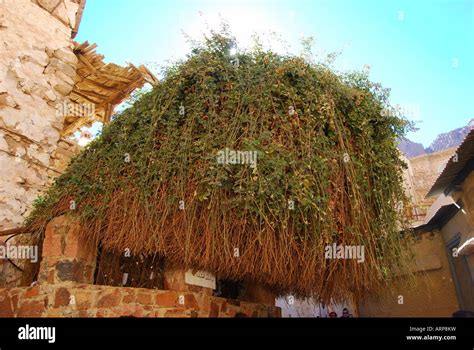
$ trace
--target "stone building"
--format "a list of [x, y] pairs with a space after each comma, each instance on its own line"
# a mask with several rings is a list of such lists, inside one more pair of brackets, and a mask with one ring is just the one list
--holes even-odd
[[443, 202], [430, 220], [425, 226], [425, 230], [437, 231], [442, 236], [454, 282], [459, 308], [467, 311], [474, 312], [474, 185], [474, 131], [471, 131], [456, 151], [454, 156], [450, 159], [443, 171], [429, 191], [428, 196], [438, 196]]
[[415, 203], [415, 208], [417, 209], [418, 221], [423, 220], [428, 210], [433, 203], [435, 199], [431, 197], [426, 196], [429, 190], [437, 178], [442, 172], [448, 161], [453, 155], [456, 149], [457, 148], [450, 148], [434, 153], [426, 154], [409, 159], [407, 163], [412, 174], [412, 180], [414, 192], [413, 202]]
[[[57, 176], [61, 174], [71, 159], [81, 148], [71, 136], [76, 131], [97, 121], [105, 123], [109, 121], [115, 107], [130, 95], [133, 90], [142, 86], [145, 82], [156, 83], [156, 79], [144, 66], [136, 67], [131, 64], [127, 67], [103, 63], [103, 56], [95, 52], [96, 45], [80, 44], [72, 41], [78, 30], [86, 0], [1, 0], [0, 6], [0, 167], [2, 174], [0, 181], [0, 228], [4, 239], [20, 227], [32, 203]], [[14, 270], [3, 274], [2, 283], [17, 284], [18, 274]], [[2, 268], [12, 270], [7, 261]]]
[[412, 316], [437, 317], [450, 317], [457, 311], [474, 312], [474, 204], [472, 200], [474, 187], [473, 159], [474, 155], [474, 132], [471, 132], [457, 149], [451, 149], [414, 158], [409, 161], [412, 171], [417, 203], [430, 204], [422, 213], [422, 220], [413, 220], [414, 230], [412, 244], [414, 256], [412, 270], [415, 274], [414, 285], [400, 284], [395, 283], [387, 292], [369, 301], [358, 303], [359, 311], [362, 316], [408, 317]]
[[81, 127], [96, 121], [108, 122], [114, 107], [130, 95], [133, 90], [143, 85], [145, 81], [154, 82], [152, 75], [145, 67], [122, 67], [112, 64], [107, 65], [102, 62], [103, 56], [94, 53], [95, 46], [87, 43], [80, 45], [72, 41], [78, 30], [86, 0], [1, 0], [0, 5], [0, 165], [2, 172], [0, 182], [0, 230], [13, 229], [20, 226], [33, 201], [53, 178], [59, 175], [80, 147], [69, 136]]
[[74, 151], [74, 146], [70, 142], [61, 140], [61, 133], [63, 126], [63, 117], [56, 112], [56, 104], [65, 101], [74, 87], [77, 59], [73, 52], [72, 38], [78, 27], [82, 11], [82, 1], [47, 1], [5, 0], [0, 3], [0, 43], [1, 47], [0, 62], [0, 161], [2, 172], [0, 191], [0, 230], [15, 228], [22, 224], [23, 216], [34, 199], [43, 191], [49, 180], [60, 172], [60, 158], [70, 157]]

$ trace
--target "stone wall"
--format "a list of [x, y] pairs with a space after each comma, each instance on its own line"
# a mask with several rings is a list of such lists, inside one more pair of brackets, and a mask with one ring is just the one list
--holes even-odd
[[60, 21], [63, 25], [67, 27], [73, 31], [71, 36], [76, 33], [78, 28], [83, 8], [85, 5], [85, 0], [29, 0], [33, 3], [37, 5], [49, 13], [56, 19]]
[[455, 152], [456, 148], [451, 148], [446, 150], [430, 154], [428, 154], [412, 158], [409, 161], [413, 179], [413, 185], [415, 197], [415, 204], [424, 210], [425, 214], [426, 211], [436, 199], [435, 197], [429, 198], [424, 198], [444, 168], [445, 165], [449, 159]]
[[26, 288], [0, 289], [0, 317], [119, 317], [123, 316], [144, 317], [237, 317], [281, 317], [280, 308], [256, 303], [252, 303], [215, 297], [202, 293], [183, 292], [123, 287], [114, 287], [97, 285], [70, 283], [61, 283], [57, 284], [44, 284]]
[[[61, 137], [58, 142], [55, 150], [51, 155], [51, 167], [57, 172], [61, 173], [65, 171], [71, 160], [74, 156], [80, 153], [83, 148], [76, 143], [76, 142], [66, 138]], [[49, 180], [53, 180], [53, 176], [52, 178]]]
[[[451, 242], [450, 241], [459, 235], [460, 240], [461, 244], [465, 242], [469, 239], [474, 236], [474, 231], [472, 221], [473, 216], [474, 212], [470, 211], [469, 207], [465, 205], [464, 209], [466, 213], [465, 215], [460, 209], [441, 229], [444, 239], [445, 243]], [[471, 201], [470, 205], [474, 204]]]
[[33, 286], [29, 287], [0, 289], [0, 317], [118, 317], [123, 316], [146, 317], [281, 317], [281, 309], [274, 306], [274, 299], [269, 303], [254, 299], [250, 301], [228, 299], [212, 296], [212, 289], [184, 284], [184, 270], [169, 269], [165, 276], [164, 290], [98, 285], [93, 285], [97, 253], [95, 244], [80, 235], [80, 226], [73, 216], [61, 216], [50, 221], [46, 228], [42, 251], [42, 257], [38, 279]]
[[401, 154], [401, 159], [406, 165], [406, 169], [403, 170], [403, 183], [405, 191], [405, 194], [410, 202], [408, 207], [404, 208], [404, 213], [409, 221], [414, 226], [418, 225], [422, 223], [425, 215], [425, 211], [421, 210], [417, 205], [417, 200], [415, 179], [414, 175], [413, 168], [409, 159], [402, 155]]
[[79, 234], [81, 228], [79, 223], [65, 216], [59, 216], [50, 221], [46, 228], [42, 251], [42, 259], [39, 274], [38, 281], [51, 284], [64, 282], [87, 283], [93, 283], [96, 264], [96, 249], [92, 242], [82, 238]]
[[[446, 242], [450, 241], [459, 234], [460, 242], [458, 248], [467, 242], [474, 240], [474, 172], [471, 171], [469, 175], [463, 181], [458, 191], [454, 192], [453, 197], [455, 201], [461, 200], [464, 206], [464, 211], [459, 211], [442, 229]], [[463, 248], [459, 255], [453, 258], [453, 263], [458, 282], [459, 292], [463, 301], [463, 307], [467, 310], [474, 312], [474, 248], [473, 243]]]
[[[464, 180], [461, 185], [460, 191], [454, 192], [453, 197], [454, 201], [462, 200], [466, 214], [466, 219], [470, 227], [474, 229], [474, 172], [471, 172]], [[469, 238], [467, 234], [463, 239], [465, 240]]]
[[73, 29], [77, 27], [77, 15], [80, 9], [79, 1], [61, 0], [1, 0], [0, 5], [0, 165], [2, 172], [0, 180], [0, 230], [21, 226], [25, 215], [30, 208], [32, 202], [45, 188], [51, 177], [56, 177], [61, 171], [64, 161], [61, 157], [62, 149], [73, 147], [61, 145], [60, 140], [64, 116], [57, 112], [56, 106], [64, 102], [73, 89], [77, 60], [74, 54], [71, 37]]
[[439, 230], [418, 235], [412, 245], [415, 256], [414, 264], [410, 267], [415, 274], [415, 278], [411, 285], [403, 284], [394, 284], [384, 293], [373, 299], [358, 303], [359, 315], [365, 317], [451, 317], [454, 312], [460, 309], [452, 277], [444, 241]]

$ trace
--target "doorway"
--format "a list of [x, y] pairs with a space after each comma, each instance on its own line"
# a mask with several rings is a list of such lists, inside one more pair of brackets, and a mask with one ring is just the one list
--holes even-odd
[[459, 232], [451, 239], [447, 242], [447, 253], [451, 271], [461, 311], [462, 310], [474, 312], [474, 283], [472, 271], [473, 265], [472, 267], [467, 255], [458, 255], [457, 253], [461, 240], [461, 236]]

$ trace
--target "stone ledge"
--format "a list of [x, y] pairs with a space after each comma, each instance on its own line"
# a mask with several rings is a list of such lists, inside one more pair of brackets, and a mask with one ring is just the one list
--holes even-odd
[[180, 292], [161, 290], [152, 290], [140, 288], [118, 287], [72, 283], [65, 283], [37, 285], [32, 287], [0, 289], [0, 317], [179, 317], [183, 318], [204, 317], [281, 317], [281, 308], [257, 303], [243, 302], [205, 295], [200, 293]]

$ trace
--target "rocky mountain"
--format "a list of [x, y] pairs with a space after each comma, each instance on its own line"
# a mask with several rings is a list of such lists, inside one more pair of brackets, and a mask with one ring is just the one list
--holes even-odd
[[408, 139], [404, 138], [399, 141], [398, 149], [408, 158], [412, 158], [421, 155], [426, 154], [426, 152], [422, 144], [411, 141]]
[[411, 158], [425, 154], [435, 153], [446, 149], [459, 146], [467, 135], [474, 127], [474, 117], [466, 126], [459, 128], [453, 130], [446, 133], [439, 134], [435, 139], [428, 148], [424, 148], [422, 144], [411, 141], [408, 139], [401, 139], [398, 146], [400, 150], [407, 158]]

